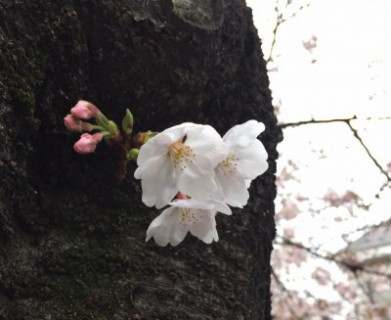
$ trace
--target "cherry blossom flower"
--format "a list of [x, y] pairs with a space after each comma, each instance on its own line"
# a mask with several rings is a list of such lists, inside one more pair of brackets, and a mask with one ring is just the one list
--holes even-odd
[[134, 173], [135, 179], [141, 179], [143, 193], [142, 200], [147, 206], [155, 206], [161, 208], [169, 203], [180, 190], [191, 197], [200, 200], [209, 198], [211, 195], [217, 192], [217, 188], [214, 178], [214, 170], [215, 166], [228, 156], [227, 148], [219, 134], [211, 126], [191, 123], [184, 123], [167, 129], [148, 140], [141, 148], [137, 160], [138, 167]]
[[386, 173], [387, 171], [387, 173], [391, 173], [391, 163], [390, 161], [387, 165]]
[[296, 218], [297, 216], [300, 212], [299, 208], [295, 202], [290, 199], [283, 199], [282, 202], [282, 207], [278, 214], [278, 217], [283, 219], [290, 220]]
[[97, 118], [100, 114], [100, 110], [93, 104], [87, 101], [81, 100], [79, 100], [75, 106], [71, 109], [71, 115], [75, 117], [80, 119], [87, 120], [91, 119], [92, 117]]
[[265, 128], [263, 124], [254, 120], [250, 120], [243, 124], [234, 126], [224, 135], [223, 139], [228, 149], [229, 155], [223, 161], [219, 163], [215, 170], [216, 176], [216, 181], [223, 197], [223, 200], [229, 205], [240, 208], [247, 204], [249, 196], [248, 188], [251, 181], [266, 171], [268, 167], [267, 159], [268, 155], [262, 143], [256, 138]]
[[317, 267], [315, 271], [313, 272], [311, 277], [316, 280], [318, 284], [323, 285], [323, 286], [328, 284], [330, 280], [330, 274], [327, 270], [323, 269], [325, 268]]
[[342, 298], [348, 300], [352, 300], [356, 298], [357, 296], [357, 290], [354, 289], [351, 285], [343, 283], [338, 283], [340, 284], [334, 284], [333, 286], [336, 291], [340, 294]]
[[333, 207], [338, 207], [343, 206], [347, 209], [350, 214], [354, 214], [354, 205], [359, 205], [360, 198], [357, 193], [354, 192], [350, 190], [348, 190], [342, 195], [331, 189], [328, 189], [323, 198], [323, 200], [327, 202]]
[[222, 202], [213, 200], [204, 201], [200, 201], [193, 199], [182, 199], [175, 200], [170, 203], [170, 207], [166, 209], [157, 217], [151, 223], [147, 231], [146, 241], [154, 238], [155, 242], [160, 246], [165, 246], [168, 244], [176, 246], [184, 240], [188, 232], [208, 244], [219, 239], [216, 227], [215, 214], [219, 212], [229, 215], [231, 214], [230, 208]]
[[85, 154], [92, 153], [95, 151], [97, 144], [101, 141], [103, 137], [103, 133], [96, 133], [92, 135], [87, 133], [83, 133], [85, 134], [82, 134], [79, 140], [74, 144], [74, 151], [80, 154]]
[[292, 228], [291, 228], [288, 227], [283, 229], [283, 234], [284, 238], [288, 239], [292, 239], [293, 238], [295, 234], [295, 230]]

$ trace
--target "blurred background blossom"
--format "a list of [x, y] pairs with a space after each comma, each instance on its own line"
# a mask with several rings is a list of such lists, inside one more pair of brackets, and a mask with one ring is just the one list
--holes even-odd
[[391, 20], [389, 16], [389, 0], [330, 0], [326, 1], [294, 0], [247, 0], [248, 6], [252, 8], [255, 23], [260, 35], [264, 57], [267, 63], [275, 110], [284, 133], [284, 141], [279, 145], [280, 158], [278, 164], [276, 211], [277, 235], [274, 246], [273, 261], [273, 312], [276, 319], [355, 319], [384, 320], [391, 319], [391, 67]]

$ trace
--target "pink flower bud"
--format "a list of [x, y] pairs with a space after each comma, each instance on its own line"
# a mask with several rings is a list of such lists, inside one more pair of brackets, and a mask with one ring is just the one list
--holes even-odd
[[74, 144], [74, 148], [75, 152], [82, 154], [86, 154], [94, 152], [98, 143], [102, 140], [103, 136], [101, 133], [96, 133], [92, 135], [87, 133], [83, 133], [85, 134], [82, 134], [79, 140]]
[[79, 119], [75, 118], [70, 114], [69, 114], [65, 117], [64, 118], [64, 124], [67, 129], [72, 132], [80, 132], [82, 131], [82, 127], [81, 122]]
[[74, 132], [91, 131], [91, 129], [92, 129], [90, 124], [82, 121], [80, 119], [76, 118], [70, 114], [69, 114], [65, 117], [64, 118], [64, 123], [66, 127], [69, 131]]
[[177, 193], [179, 194], [177, 194], [175, 199], [178, 200], [186, 200], [190, 198], [186, 195], [180, 192]]
[[71, 109], [71, 114], [75, 117], [81, 119], [88, 120], [92, 118], [92, 117], [96, 117], [100, 114], [100, 110], [94, 105], [91, 103], [87, 101], [81, 100], [79, 100], [77, 104]]

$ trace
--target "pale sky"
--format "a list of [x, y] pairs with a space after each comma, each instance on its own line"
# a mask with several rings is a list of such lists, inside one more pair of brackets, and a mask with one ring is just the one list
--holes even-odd
[[[274, 100], [281, 102], [278, 117], [280, 122], [290, 122], [312, 119], [330, 119], [356, 116], [360, 118], [391, 117], [391, 37], [386, 35], [391, 28], [391, 19], [388, 19], [389, 2], [385, 0], [321, 0], [311, 1], [311, 5], [283, 24], [278, 33], [274, 54], [274, 64], [279, 69], [269, 73]], [[364, 202], [370, 203], [385, 179], [378, 169], [369, 158], [346, 124], [342, 123], [320, 125], [310, 125], [285, 130], [285, 140], [280, 145], [280, 171], [285, 162], [291, 158], [300, 168], [300, 183], [292, 186], [313, 199], [322, 198], [327, 189], [332, 188], [340, 192], [351, 190], [363, 197]], [[391, 121], [380, 120], [376, 121], [356, 121], [352, 123], [384, 169], [391, 160], [391, 148], [387, 147], [388, 138], [391, 134]], [[274, 0], [246, 0], [253, 9], [254, 20], [263, 42], [263, 50], [267, 56], [270, 50], [271, 37], [275, 21]], [[378, 219], [391, 216], [391, 196], [381, 205], [376, 203]], [[307, 41], [314, 35], [317, 39], [317, 46], [311, 53], [303, 47], [303, 41]], [[308, 2], [301, 0], [293, 0], [290, 11], [296, 13], [299, 6]], [[316, 59], [316, 63], [311, 63], [311, 59]]]

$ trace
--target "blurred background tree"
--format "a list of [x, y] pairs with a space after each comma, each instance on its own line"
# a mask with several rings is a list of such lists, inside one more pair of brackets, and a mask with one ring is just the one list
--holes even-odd
[[276, 217], [277, 231], [273, 254], [273, 312], [276, 319], [390, 319], [391, 275], [390, 265], [391, 249], [391, 188], [391, 153], [387, 139], [391, 132], [390, 88], [391, 78], [391, 42], [387, 34], [391, 26], [387, 14], [389, 4], [385, 1], [336, 1], [272, 0], [258, 1], [246, 0], [253, 9], [254, 19], [260, 33], [267, 63], [275, 109], [284, 132], [284, 141], [279, 145], [277, 213]]

